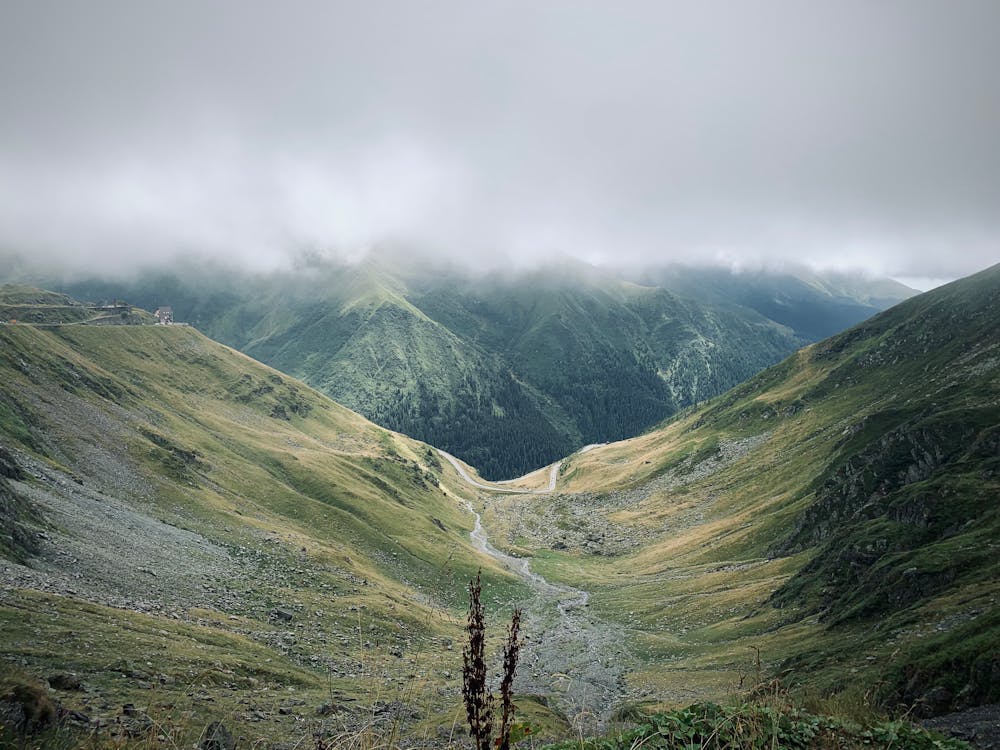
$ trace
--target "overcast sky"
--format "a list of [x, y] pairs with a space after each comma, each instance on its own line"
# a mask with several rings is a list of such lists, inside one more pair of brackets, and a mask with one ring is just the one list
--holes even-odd
[[955, 277], [1000, 261], [1000, 3], [995, 0], [776, 2], [545, 2], [317, 0], [313, 2], [5, 0], [0, 6], [0, 247], [87, 268], [194, 252], [266, 266], [304, 248], [353, 255], [384, 244], [496, 263], [562, 253], [595, 262], [705, 260], [747, 265], [793, 260], [908, 277]]

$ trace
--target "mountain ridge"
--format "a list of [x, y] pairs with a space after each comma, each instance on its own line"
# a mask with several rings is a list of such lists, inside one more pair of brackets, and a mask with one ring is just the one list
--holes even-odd
[[[177, 314], [216, 338], [299, 378], [381, 424], [431, 442], [477, 466], [492, 479], [516, 476], [551, 462], [585, 444], [623, 438], [645, 430], [680, 408], [717, 394], [810, 341], [811, 330], [798, 330], [733, 299], [729, 288], [709, 295], [705, 278], [720, 286], [729, 273], [674, 272], [676, 291], [666, 286], [643, 286], [639, 279], [579, 264], [479, 276], [406, 258], [374, 256], [355, 266], [341, 266], [318, 262], [299, 271], [265, 276], [159, 274], [129, 283], [95, 282], [64, 285], [67, 291], [86, 298], [117, 294], [151, 306], [170, 298]], [[814, 288], [792, 276], [754, 276], [780, 289], [793, 284], [808, 318], [836, 309], [839, 321], [857, 322], [877, 309], [864, 302], [835, 302], [830, 291], [808, 292]], [[698, 275], [698, 287], [675, 280]], [[800, 313], [785, 313], [786, 323]]]

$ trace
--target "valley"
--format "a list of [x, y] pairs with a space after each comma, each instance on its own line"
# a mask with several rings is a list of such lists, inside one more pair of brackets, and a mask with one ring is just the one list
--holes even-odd
[[[516, 684], [519, 692], [550, 696], [553, 703], [578, 731], [595, 732], [605, 728], [615, 709], [626, 699], [625, 674], [635, 661], [623, 645], [623, 634], [620, 627], [591, 616], [588, 612], [590, 594], [586, 590], [551, 583], [531, 569], [531, 559], [511, 555], [499, 550], [490, 543], [483, 527], [481, 514], [467, 501], [466, 506], [476, 519], [470, 536], [476, 548], [525, 581], [532, 591], [531, 597], [517, 605], [524, 610], [526, 638], [521, 661], [521, 675]], [[476, 480], [449, 454], [441, 452], [467, 484], [479, 490], [486, 489], [491, 493], [522, 494], [519, 490], [486, 485]], [[553, 493], [561, 461], [549, 469], [550, 483], [546, 489], [526, 491], [534, 495]], [[485, 511], [490, 496], [481, 497]]]
[[0, 0], [0, 597], [0, 750], [1000, 750], [1000, 0], [530, 2], [276, 0]]
[[525, 610], [525, 644], [515, 689], [521, 716], [542, 740], [617, 729], [625, 719], [705, 701], [726, 702], [765, 685], [812, 711], [863, 717], [887, 710], [927, 718], [997, 703], [1000, 572], [997, 562], [1000, 431], [1000, 266], [907, 302], [798, 353], [713, 400], [686, 408], [656, 428], [626, 441], [590, 445], [515, 480], [493, 483], [451, 453], [377, 426], [296, 380], [183, 326], [55, 324], [0, 326], [0, 511], [3, 515], [0, 608], [4, 684], [44, 678], [77, 729], [124, 741], [159, 731], [167, 744], [193, 744], [210, 721], [224, 721], [247, 743], [300, 743], [315, 735], [342, 743], [380, 742], [431, 747], [462, 743], [461, 665], [467, 582], [481, 568], [492, 649], [513, 607]]

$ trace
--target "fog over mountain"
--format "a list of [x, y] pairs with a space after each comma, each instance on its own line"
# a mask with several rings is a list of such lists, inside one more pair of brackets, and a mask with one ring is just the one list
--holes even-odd
[[372, 247], [398, 246], [482, 266], [525, 264], [559, 253], [592, 262], [712, 261], [742, 266], [790, 261], [904, 277], [954, 278], [1000, 258], [1000, 6], [995, 2], [702, 2], [698, 3], [444, 2], [121, 2], [68, 3], [34, 0], [6, 3], [0, 13], [0, 87], [6, 115], [0, 119], [0, 249], [72, 269], [120, 269], [190, 253], [267, 269], [304, 250], [356, 257]]

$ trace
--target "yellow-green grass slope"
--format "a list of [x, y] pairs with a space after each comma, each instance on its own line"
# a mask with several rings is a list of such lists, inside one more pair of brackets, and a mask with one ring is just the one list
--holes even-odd
[[328, 732], [353, 730], [371, 721], [435, 733], [459, 716], [464, 587], [479, 565], [484, 566], [485, 602], [496, 614], [524, 595], [517, 582], [470, 548], [471, 517], [458, 500], [464, 484], [430, 447], [380, 428], [296, 381], [184, 327], [132, 326], [113, 327], [0, 325], [0, 568], [0, 665], [41, 678], [75, 672], [86, 690], [58, 693], [66, 708], [115, 725], [127, 702], [189, 739], [215, 718], [231, 724], [246, 739], [297, 741], [319, 727]]
[[[811, 346], [720, 397], [678, 416], [651, 433], [571, 457], [563, 465], [556, 497], [496, 497], [486, 518], [487, 527], [507, 531], [507, 546], [534, 555], [534, 570], [592, 591], [591, 610], [628, 626], [631, 645], [646, 665], [631, 676], [632, 687], [658, 702], [680, 704], [698, 698], [718, 699], [762, 675], [777, 675], [803, 692], [841, 702], [879, 699], [885, 704], [918, 704], [928, 713], [999, 699], [1000, 669], [1000, 357], [1000, 265], [904, 303], [840, 335]], [[532, 525], [547, 515], [551, 525], [540, 531]], [[586, 542], [573, 529], [584, 524]]]

